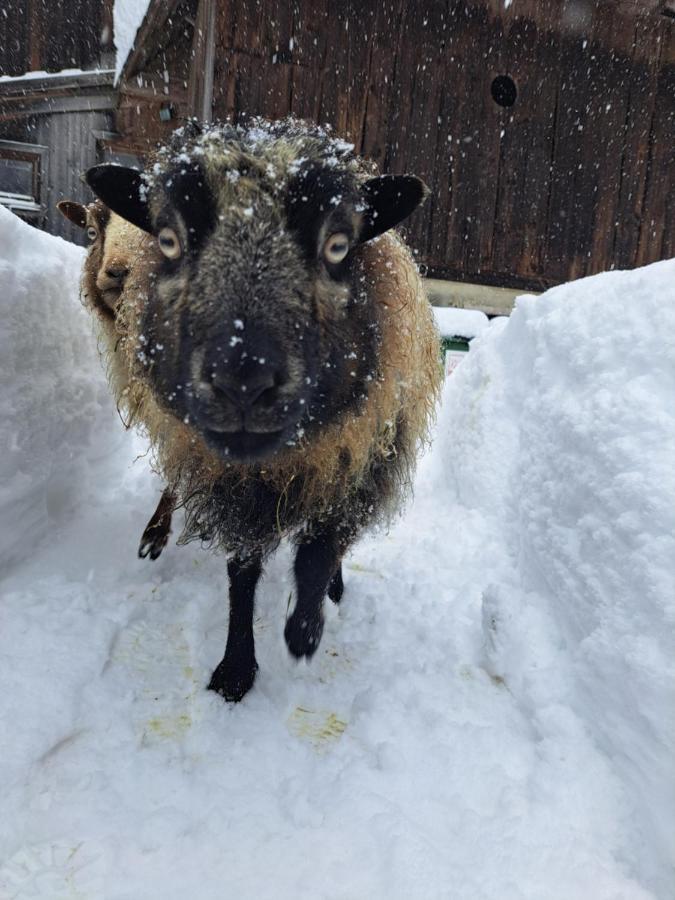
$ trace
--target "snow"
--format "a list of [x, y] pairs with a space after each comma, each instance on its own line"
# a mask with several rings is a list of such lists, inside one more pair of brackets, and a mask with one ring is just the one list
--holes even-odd
[[150, 0], [114, 0], [113, 11], [113, 20], [114, 40], [116, 52], [115, 83], [119, 80], [125, 63], [134, 45], [137, 32], [142, 23], [149, 6]]
[[[0, 205], [0, 383], [4, 387], [0, 393], [0, 506], [3, 512], [0, 533], [0, 566], [2, 570], [16, 557], [26, 556], [27, 549], [60, 524], [64, 516], [78, 504], [90, 472], [90, 463], [106, 450], [110, 440], [119, 442], [110, 413], [106, 382], [101, 372], [91, 322], [77, 299], [79, 274], [84, 256], [83, 249], [35, 230]], [[105, 437], [99, 432], [103, 425], [108, 426]]]
[[80, 68], [68, 68], [53, 72], [48, 72], [44, 70], [36, 70], [30, 71], [18, 76], [12, 76], [0, 75], [0, 83], [12, 82], [11, 83], [35, 80], [59, 79], [69, 76], [101, 76], [112, 75], [113, 70], [103, 69], [89, 69], [85, 70]]
[[[587, 279], [518, 302], [514, 314], [483, 329], [446, 385], [434, 448], [421, 462], [414, 502], [391, 532], [364, 538], [345, 563], [345, 597], [339, 609], [329, 605], [322, 647], [311, 664], [293, 664], [282, 641], [283, 621], [292, 588], [288, 547], [273, 558], [259, 590], [256, 622], [259, 680], [241, 704], [231, 707], [203, 688], [222, 652], [226, 636], [225, 561], [195, 547], [168, 546], [157, 562], [136, 559], [137, 542], [163, 487], [150, 472], [141, 439], [123, 432], [103, 386], [90, 328], [75, 296], [80, 251], [28, 228], [0, 209], [3, 434], [2, 533], [11, 535], [12, 566], [3, 568], [0, 643], [0, 898], [147, 900], [246, 898], [449, 898], [456, 900], [666, 900], [672, 889], [673, 840], [675, 516], [675, 342], [675, 262]], [[52, 509], [45, 495], [67, 498]]]
[[474, 338], [488, 327], [489, 321], [485, 313], [477, 310], [443, 307], [434, 307], [434, 315], [440, 334], [444, 337], [461, 337], [469, 339]]

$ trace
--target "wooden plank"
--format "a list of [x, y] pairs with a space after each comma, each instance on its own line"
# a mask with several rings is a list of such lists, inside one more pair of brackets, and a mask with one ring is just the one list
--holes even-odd
[[[584, 166], [593, 172], [592, 217], [592, 229], [583, 274], [592, 274], [612, 268], [615, 234], [619, 221], [618, 216], [625, 143], [625, 128], [629, 110], [630, 89], [634, 67], [630, 55], [620, 46], [615, 17], [607, 16], [598, 20], [594, 28], [594, 38], [603, 48], [596, 53], [597, 68], [591, 77], [593, 91], [588, 103], [588, 119], [584, 137]], [[626, 21], [620, 31], [626, 26], [634, 34], [634, 22]]]
[[28, 6], [27, 11], [29, 26], [28, 71], [36, 71], [47, 68], [44, 56], [44, 30], [40, 14], [44, 15], [44, 9], [38, 0], [28, 0]]
[[[493, 274], [517, 272], [523, 277], [535, 281], [543, 275], [542, 246], [551, 186], [551, 162], [553, 153], [558, 83], [560, 67], [557, 11], [552, 8], [547, 17], [543, 13], [536, 19], [513, 15], [503, 41], [494, 35], [492, 46], [498, 48], [496, 63], [484, 88], [486, 97], [499, 120], [499, 150], [497, 186], [494, 209], [494, 227], [491, 244], [485, 234], [485, 254], [481, 259], [481, 270], [487, 267]], [[517, 90], [515, 104], [503, 108], [492, 98], [492, 80], [499, 75], [512, 78]], [[487, 213], [491, 196], [486, 192], [484, 205]]]
[[649, 138], [655, 109], [658, 73], [661, 57], [662, 36], [660, 28], [655, 28], [652, 19], [641, 18], [636, 21], [634, 51], [631, 56], [628, 97], [628, 108], [626, 116], [618, 198], [612, 252], [612, 266], [620, 269], [632, 267], [636, 264], [648, 166]]
[[28, 11], [28, 0], [3, 0], [2, 11], [0, 15], [0, 75], [7, 75], [12, 76], [19, 75], [30, 69], [30, 56], [29, 45], [30, 23]]
[[19, 117], [30, 117], [38, 115], [48, 115], [82, 111], [111, 110], [115, 108], [116, 100], [112, 93], [95, 94], [79, 96], [50, 97], [28, 101], [16, 101], [11, 106], [5, 106], [0, 113], [0, 121], [6, 121]]
[[385, 166], [390, 124], [395, 102], [393, 93], [395, 84], [399, 45], [402, 38], [403, 23], [406, 4], [405, 0], [388, 0], [379, 9], [375, 24], [375, 31], [372, 37], [372, 48], [370, 64], [370, 72], [367, 85], [367, 102], [359, 150], [366, 156], [376, 162], [382, 170]]
[[549, 276], [561, 281], [579, 277], [585, 273], [592, 232], [592, 208], [594, 193], [594, 171], [585, 165], [583, 133], [587, 125], [592, 76], [597, 74], [596, 54], [603, 49], [582, 36], [563, 37], [560, 80], [557, 101], [557, 111], [548, 220], [546, 224], [546, 245], [543, 251], [544, 268]]
[[476, 283], [424, 278], [423, 283], [430, 302], [435, 306], [474, 309], [478, 309], [489, 315], [509, 315], [514, 306], [515, 298], [524, 292], [520, 290], [496, 287]]
[[215, 57], [216, 29], [216, 0], [199, 0], [199, 4], [192, 42], [188, 84], [187, 109], [188, 115], [196, 117], [204, 121], [210, 121], [212, 117]]
[[44, 78], [34, 78], [0, 82], [0, 100], [7, 103], [11, 98], [27, 99], [38, 99], [48, 93], [53, 95], [82, 93], [99, 88], [104, 89], [112, 89], [114, 70], [103, 70], [85, 73], [66, 75], [54, 75]]
[[[481, 173], [481, 138], [483, 123], [477, 114], [476, 105], [484, 102], [484, 97], [477, 96], [473, 85], [481, 83], [484, 75], [488, 20], [487, 9], [482, 5], [474, 4], [465, 8], [462, 2], [453, 2], [450, 7], [451, 16], [450, 33], [448, 37], [446, 67], [444, 79], [447, 85], [452, 85], [452, 91], [445, 90], [442, 118], [447, 124], [445, 160], [449, 172], [447, 216], [445, 224], [445, 251], [441, 258], [429, 257], [430, 265], [441, 265], [465, 271], [470, 246], [476, 239], [476, 220], [481, 211], [477, 208], [477, 197], [481, 175], [487, 178], [487, 173]], [[439, 210], [438, 219], [441, 226], [441, 215]]]
[[664, 17], [661, 21], [662, 62], [657, 80], [654, 112], [649, 135], [648, 165], [643, 210], [640, 225], [636, 265], [644, 265], [662, 258], [668, 258], [675, 255], [675, 244], [673, 208], [675, 201], [675, 175], [673, 161], [673, 149], [675, 145], [675, 26], [671, 20]]

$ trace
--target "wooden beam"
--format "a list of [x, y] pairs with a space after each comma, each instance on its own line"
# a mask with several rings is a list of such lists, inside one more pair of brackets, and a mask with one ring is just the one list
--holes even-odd
[[30, 71], [41, 70], [45, 68], [44, 59], [44, 31], [43, 24], [41, 20], [42, 9], [39, 7], [38, 0], [29, 0], [28, 8], [29, 26], [29, 59]]
[[59, 92], [70, 92], [75, 93], [99, 88], [112, 90], [114, 70], [93, 70], [95, 71], [64, 75], [57, 73], [34, 77], [19, 76], [0, 81], [0, 103], [5, 97], [20, 96], [23, 100], [34, 96], [43, 96]]
[[17, 99], [2, 105], [0, 109], [0, 122], [36, 115], [48, 115], [63, 113], [102, 111], [113, 110], [116, 105], [116, 98], [112, 93], [87, 96], [70, 96], [35, 98], [31, 100]]
[[478, 309], [489, 315], [509, 315], [514, 305], [515, 298], [524, 294], [532, 294], [536, 292], [503, 288], [466, 282], [446, 281], [438, 279], [425, 278], [423, 280], [429, 300], [434, 306], [470, 309]]
[[200, 0], [194, 31], [188, 90], [188, 115], [196, 117], [201, 121], [207, 122], [211, 120], [212, 114], [215, 56], [216, 0]]

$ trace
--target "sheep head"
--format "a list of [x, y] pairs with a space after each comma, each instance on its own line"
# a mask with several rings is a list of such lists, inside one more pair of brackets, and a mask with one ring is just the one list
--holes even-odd
[[378, 315], [369, 298], [368, 283], [359, 264], [359, 246], [394, 226], [414, 211], [426, 194], [422, 181], [410, 176], [371, 177], [364, 163], [351, 154], [352, 147], [320, 130], [292, 122], [270, 124], [258, 122], [249, 127], [217, 126], [198, 133], [182, 128], [145, 174], [113, 165], [90, 168], [85, 178], [97, 196], [121, 217], [156, 237], [161, 253], [142, 312], [141, 353], [147, 378], [160, 402], [176, 416], [192, 424], [212, 449], [233, 462], [265, 461], [362, 402], [380, 375]]
[[142, 233], [127, 221], [114, 213], [99, 200], [86, 205], [70, 200], [57, 202], [57, 208], [68, 220], [85, 231], [88, 241], [88, 254], [84, 269], [82, 285], [85, 298], [105, 318], [113, 319], [126, 279], [136, 254]]

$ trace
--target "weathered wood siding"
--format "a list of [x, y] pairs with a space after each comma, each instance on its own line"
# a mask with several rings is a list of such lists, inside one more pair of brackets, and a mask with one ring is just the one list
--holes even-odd
[[[675, 254], [673, 152], [675, 141], [674, 22], [659, 13], [658, 3], [603, 0], [546, 3], [518, 0], [505, 10], [502, 0], [458, 0], [425, 4], [404, 0], [347, 0], [219, 0], [217, 22], [214, 115], [220, 118], [258, 114], [274, 118], [290, 113], [335, 126], [387, 172], [416, 172], [432, 187], [432, 200], [410, 220], [411, 240], [434, 274], [453, 278], [538, 287], [615, 267], [632, 267]], [[492, 79], [503, 74], [514, 80], [518, 93], [513, 107], [499, 106], [491, 96]]]
[[17, 76], [29, 71], [43, 70], [53, 72], [71, 68], [90, 68], [98, 64], [102, 54], [112, 50], [112, 0], [2, 0], [0, 7], [0, 75]]
[[0, 138], [38, 144], [48, 147], [49, 151], [48, 179], [45, 200], [47, 209], [44, 224], [44, 230], [80, 244], [85, 243], [83, 232], [65, 219], [55, 208], [57, 202], [62, 199], [70, 199], [86, 203], [92, 201], [91, 192], [80, 180], [81, 173], [102, 159], [94, 131], [110, 129], [111, 113], [104, 111], [82, 111], [44, 116], [27, 117], [13, 122], [0, 123]]

